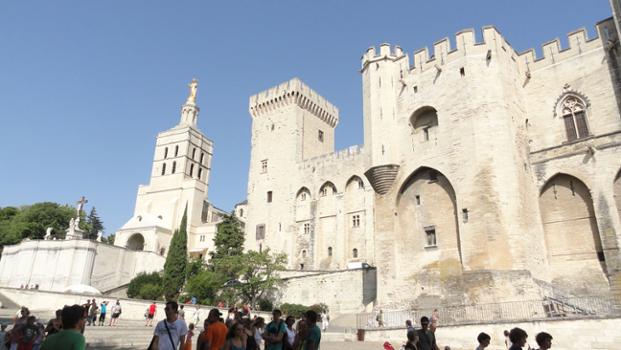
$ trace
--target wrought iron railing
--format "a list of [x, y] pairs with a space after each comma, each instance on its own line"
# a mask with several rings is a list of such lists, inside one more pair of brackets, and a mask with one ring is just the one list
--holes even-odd
[[[522, 301], [438, 307], [439, 325], [457, 325], [479, 323], [490, 323], [510, 321], [530, 321], [556, 319], [607, 317], [621, 316], [621, 310], [618, 304], [605, 297], [597, 296], [589, 296], [585, 297], [576, 297], [559, 299], [547, 297], [542, 300]], [[358, 329], [370, 329], [384, 327], [404, 327], [407, 319], [419, 325], [421, 316], [431, 317], [433, 309], [403, 310], [384, 310], [380, 316], [379, 312], [357, 314], [357, 323]]]

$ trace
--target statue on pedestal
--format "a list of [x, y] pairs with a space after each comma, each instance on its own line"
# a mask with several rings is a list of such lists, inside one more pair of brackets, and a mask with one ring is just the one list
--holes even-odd
[[98, 242], [102, 242], [103, 231], [102, 233], [102, 231], [98, 231], [97, 237], [96, 241]]
[[189, 88], [189, 93], [188, 97], [186, 101], [187, 104], [196, 104], [196, 99], [197, 91], [198, 81], [195, 77], [188, 86]]

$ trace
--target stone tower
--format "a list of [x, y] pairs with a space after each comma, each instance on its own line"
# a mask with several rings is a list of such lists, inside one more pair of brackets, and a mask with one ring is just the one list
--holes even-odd
[[320, 96], [298, 79], [295, 78], [278, 86], [251, 97], [249, 108], [253, 120], [252, 127], [252, 147], [248, 186], [248, 203], [253, 209], [248, 214], [246, 229], [247, 235], [246, 248], [260, 250], [263, 246], [285, 252], [291, 257], [293, 252], [295, 239], [294, 233], [296, 229], [292, 206], [297, 188], [293, 188], [290, 179], [296, 175], [282, 170], [296, 168], [297, 164], [305, 160], [334, 152], [334, 129], [338, 122], [338, 109]]
[[116, 233], [115, 245], [124, 246], [130, 249], [151, 251], [165, 256], [173, 232], [179, 225], [186, 205], [188, 212], [188, 232], [194, 232], [202, 223], [202, 211], [208, 195], [208, 187], [213, 149], [213, 142], [205, 137], [197, 127], [199, 108], [196, 104], [197, 80], [189, 84], [190, 92], [186, 102], [182, 105], [179, 122], [175, 127], [157, 134], [153, 163], [149, 185], [139, 186], [133, 217]]

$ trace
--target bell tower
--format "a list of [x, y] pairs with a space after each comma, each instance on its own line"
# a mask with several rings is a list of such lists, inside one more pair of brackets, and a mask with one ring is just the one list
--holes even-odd
[[[131, 219], [117, 232], [115, 244], [133, 249], [153, 251], [165, 256], [173, 232], [178, 228], [187, 204], [188, 232], [194, 232], [202, 223], [203, 204], [207, 201], [209, 177], [213, 150], [213, 142], [205, 137], [197, 127], [199, 108], [196, 103], [198, 81], [194, 78], [189, 85], [189, 94], [181, 108], [179, 123], [171, 129], [161, 132], [157, 136], [149, 184], [139, 186], [134, 213]], [[143, 244], [133, 244], [138, 242]]]

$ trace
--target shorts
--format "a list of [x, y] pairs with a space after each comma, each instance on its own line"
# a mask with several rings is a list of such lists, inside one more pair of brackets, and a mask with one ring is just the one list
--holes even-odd
[[152, 313], [148, 314], [148, 319], [153, 319], [154, 318], [154, 314], [150, 314]]
[[120, 313], [113, 313], [111, 317], [113, 318], [111, 319], [115, 319], [118, 318], [120, 315]]
[[100, 313], [99, 321], [101, 321], [105, 320], [106, 316], [105, 312], [104, 314], [103, 312], [101, 315]]

